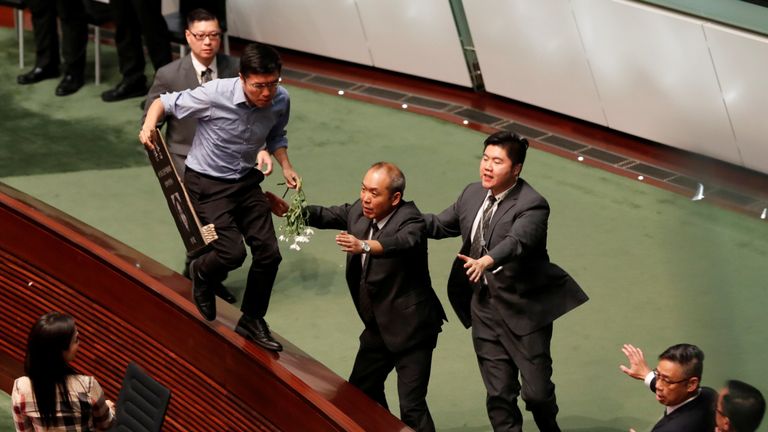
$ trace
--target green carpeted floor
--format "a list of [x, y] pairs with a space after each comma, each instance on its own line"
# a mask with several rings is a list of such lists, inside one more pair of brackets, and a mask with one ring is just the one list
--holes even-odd
[[[662, 412], [649, 391], [620, 373], [622, 342], [639, 344], [651, 358], [672, 343], [687, 342], [699, 344], [707, 355], [704, 383], [716, 387], [726, 378], [742, 378], [768, 392], [768, 379], [761, 369], [768, 359], [763, 331], [768, 321], [762, 310], [768, 299], [765, 263], [768, 256], [768, 227], [764, 222], [726, 211], [533, 149], [522, 175], [548, 199], [552, 208], [549, 236], [550, 256], [581, 283], [592, 301], [556, 322], [553, 349], [561, 423], [566, 431], [625, 431], [630, 427], [646, 431]], [[0, 180], [51, 204], [179, 271], [184, 251], [155, 178], [136, 139], [140, 118], [139, 99], [107, 104], [97, 97], [109, 85], [89, 85], [66, 99], [54, 97], [55, 79], [31, 86], [16, 86], [15, 43], [11, 30], [0, 30], [0, 85], [2, 133], [0, 137]], [[289, 86], [293, 110], [289, 130], [291, 160], [304, 179], [308, 200], [322, 205], [355, 200], [365, 168], [380, 159], [398, 163], [408, 178], [406, 196], [426, 212], [440, 211], [452, 202], [465, 184], [476, 179], [483, 135], [442, 121]], [[271, 327], [341, 375], [349, 375], [361, 327], [344, 283], [344, 257], [333, 244], [334, 232], [320, 232], [299, 253], [282, 247], [284, 256], [268, 317]], [[490, 430], [484, 408], [484, 392], [475, 361], [469, 334], [451, 312], [435, 353], [428, 401], [439, 431], [470, 432]], [[448, 268], [460, 244], [455, 239], [429, 243], [432, 280], [446, 307], [445, 286]], [[14, 430], [7, 415], [8, 397], [0, 394], [0, 430]], [[226, 284], [240, 295], [246, 279], [243, 269], [232, 273]], [[105, 53], [108, 75], [116, 79], [114, 52]], [[267, 188], [282, 193], [277, 174], [266, 181]], [[387, 387], [391, 407], [397, 406], [393, 379]], [[527, 430], [536, 430], [527, 414]]]

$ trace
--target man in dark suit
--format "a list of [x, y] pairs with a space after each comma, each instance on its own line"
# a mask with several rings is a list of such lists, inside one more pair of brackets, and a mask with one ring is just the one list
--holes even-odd
[[115, 36], [119, 67], [122, 79], [117, 86], [102, 93], [101, 97], [104, 102], [112, 102], [134, 97], [144, 96], [147, 92], [145, 70], [144, 45], [145, 45], [155, 71], [172, 61], [170, 38], [167, 25], [162, 13], [162, 0], [110, 0], [109, 2], [116, 25]]
[[756, 432], [764, 416], [766, 408], [766, 401], [758, 389], [746, 383], [736, 380], [729, 380], [719, 393], [716, 410], [716, 432]]
[[620, 369], [629, 376], [644, 382], [655, 394], [658, 401], [666, 407], [663, 417], [653, 427], [652, 432], [712, 432], [715, 427], [715, 409], [717, 394], [713, 389], [701, 386], [704, 354], [696, 345], [680, 344], [669, 347], [660, 355], [657, 367], [652, 370], [648, 366], [640, 349], [626, 343], [622, 349], [631, 366], [620, 365]]
[[[85, 7], [81, 1], [54, 0], [29, 0], [28, 5], [32, 16], [33, 30], [36, 49], [36, 59], [34, 69], [17, 77], [17, 82], [22, 85], [36, 83], [43, 80], [60, 76], [60, 50], [64, 61], [64, 77], [55, 90], [56, 96], [64, 96], [72, 94], [79, 90], [84, 84], [84, 72], [86, 61], [86, 48], [88, 40], [88, 25]], [[60, 21], [61, 33], [61, 39], [59, 35], [59, 27], [57, 23], [57, 15]]]
[[[522, 414], [517, 405], [517, 397], [521, 394], [540, 431], [560, 431], [555, 418], [558, 410], [552, 380], [552, 363], [550, 348], [554, 320], [587, 300], [587, 296], [566, 272], [549, 261], [546, 244], [549, 209], [548, 202], [520, 177], [528, 145], [527, 140], [509, 132], [499, 132], [487, 137], [480, 167], [481, 181], [467, 186], [454, 204], [438, 215], [424, 214], [428, 236], [436, 239], [461, 236], [464, 242], [448, 278], [448, 296], [464, 327], [472, 327], [473, 342], [481, 373], [487, 392], [486, 406], [493, 430], [522, 431]], [[522, 386], [517, 376], [522, 376]]]
[[[174, 61], [158, 70], [148, 94], [142, 123], [151, 104], [161, 94], [195, 88], [210, 80], [218, 78], [232, 78], [238, 76], [239, 62], [236, 58], [223, 54], [219, 54], [222, 33], [217, 17], [208, 11], [201, 9], [194, 9], [187, 17], [186, 38], [190, 48], [190, 54]], [[197, 125], [197, 119], [193, 118], [178, 119], [170, 116], [166, 121], [166, 141], [173, 164], [180, 178], [184, 179], [185, 162], [192, 144]], [[230, 303], [236, 303], [236, 297], [222, 284], [216, 284], [216, 295]], [[189, 257], [184, 265], [184, 275], [188, 277]]]
[[365, 327], [360, 337], [360, 346], [349, 381], [384, 407], [388, 407], [384, 391], [385, 379], [393, 368], [397, 370], [401, 420], [417, 431], [434, 431], [435, 427], [426, 403], [427, 388], [431, 369], [432, 353], [446, 315], [432, 287], [428, 267], [427, 241], [423, 219], [420, 212], [413, 202], [404, 201], [405, 178], [400, 170], [393, 164], [381, 162], [370, 167], [363, 180], [360, 199], [352, 204], [330, 207], [308, 206], [308, 224], [317, 228], [344, 230], [336, 238], [336, 242], [347, 255], [346, 279], [355, 306]]

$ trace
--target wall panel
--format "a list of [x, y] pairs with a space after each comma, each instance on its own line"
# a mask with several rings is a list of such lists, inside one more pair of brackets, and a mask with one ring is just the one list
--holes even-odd
[[354, 0], [283, 0], [279, 1], [259, 0], [228, 0], [228, 23], [231, 36], [257, 41], [306, 52], [366, 65], [373, 65], [367, 46]]
[[580, 40], [579, 31], [572, 15], [570, 2], [566, 0], [533, 1], [527, 0], [465, 0], [464, 5], [487, 91], [600, 124], [607, 125]]
[[357, 0], [365, 34], [372, 57], [374, 66], [386, 69], [468, 87], [472, 86], [449, 1], [444, 0], [390, 0], [386, 1], [372, 0]]
[[721, 26], [708, 24], [704, 28], [725, 101], [735, 132], [737, 144], [746, 167], [768, 173], [768, 123], [765, 119], [768, 111], [768, 38], [755, 36]]
[[704, 35], [703, 22], [626, 1], [573, 0], [574, 9], [585, 47], [610, 127], [656, 141], [742, 165]]

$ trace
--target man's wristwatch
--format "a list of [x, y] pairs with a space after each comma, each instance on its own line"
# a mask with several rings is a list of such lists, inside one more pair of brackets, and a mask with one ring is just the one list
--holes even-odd
[[364, 254], [370, 253], [370, 251], [371, 249], [369, 244], [365, 241], [361, 241], [361, 247]]

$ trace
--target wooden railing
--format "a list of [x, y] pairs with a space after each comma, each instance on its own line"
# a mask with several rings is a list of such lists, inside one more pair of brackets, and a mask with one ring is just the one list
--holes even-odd
[[110, 399], [116, 399], [125, 367], [133, 360], [173, 392], [166, 419], [165, 431], [397, 431], [410, 430], [396, 418], [324, 366], [278, 335], [286, 350], [280, 353], [266, 352], [233, 332], [238, 312], [229, 305], [218, 303], [219, 318], [211, 323], [202, 320], [190, 300], [190, 282], [185, 278], [112, 238], [6, 185], [0, 184], [0, 306], [0, 386], [9, 393], [16, 377], [23, 375], [23, 360], [27, 334], [34, 321], [45, 312], [59, 310], [75, 316], [81, 337], [81, 345], [75, 365], [81, 372], [96, 376]]

